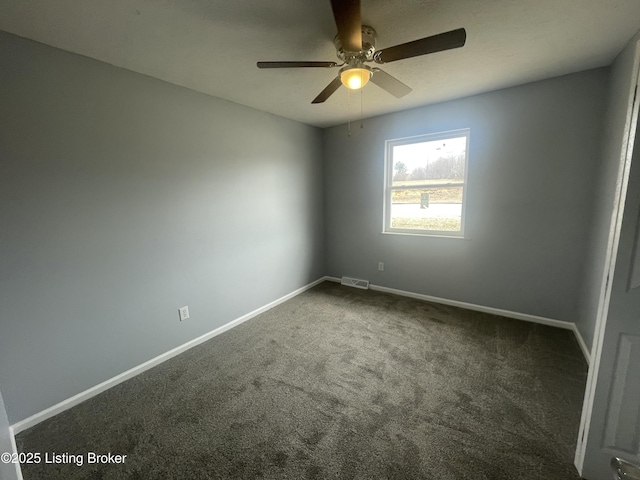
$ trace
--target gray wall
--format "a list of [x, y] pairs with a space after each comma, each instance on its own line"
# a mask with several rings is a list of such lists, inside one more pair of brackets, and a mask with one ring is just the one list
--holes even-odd
[[[0, 391], [0, 454], [9, 452], [9, 454], [13, 452], [12, 448], [11, 435], [9, 428], [9, 424], [2, 395]], [[17, 480], [18, 478], [15, 465], [2, 462], [0, 462], [0, 480]]]
[[[289, 293], [323, 275], [322, 135], [320, 130], [3, 33], [0, 33], [0, 323], [0, 379], [9, 420], [12, 424]], [[189, 305], [192, 319], [179, 323], [177, 307]]]
[[[584, 257], [598, 163], [601, 120], [605, 105], [608, 69], [598, 69], [366, 120], [364, 129], [354, 128], [352, 136], [348, 138], [346, 125], [324, 131], [327, 253], [327, 274], [338, 277], [345, 275], [368, 279], [375, 284], [459, 301], [573, 322], [576, 318], [581, 270]], [[467, 240], [382, 234], [384, 141], [388, 139], [467, 127], [471, 128], [466, 226]], [[385, 272], [377, 272], [378, 261], [385, 261]]]
[[590, 224], [589, 243], [584, 264], [583, 283], [580, 298], [580, 310], [576, 323], [588, 347], [592, 346], [605, 264], [607, 247], [610, 241], [610, 231], [619, 166], [622, 153], [621, 149], [627, 112], [629, 89], [632, 81], [631, 74], [633, 66], [633, 50], [632, 43], [619, 55], [611, 66], [610, 83], [608, 90], [606, 114], [604, 118], [602, 133], [601, 161], [597, 177], [598, 181], [595, 191], [595, 201], [592, 220]]

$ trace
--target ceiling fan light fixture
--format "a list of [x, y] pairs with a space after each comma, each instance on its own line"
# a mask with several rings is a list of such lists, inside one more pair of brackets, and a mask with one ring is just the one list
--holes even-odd
[[334, 38], [334, 44], [337, 56], [343, 63], [339, 65], [335, 62], [317, 61], [297, 61], [257, 62], [257, 68], [304, 68], [308, 67], [331, 68], [340, 67], [339, 74], [312, 100], [312, 104], [323, 103], [343, 85], [349, 90], [359, 91], [370, 81], [397, 98], [403, 97], [411, 92], [411, 88], [379, 68], [369, 68], [364, 62], [372, 62], [383, 64], [457, 48], [464, 46], [466, 41], [466, 30], [461, 28], [411, 41], [381, 50], [376, 50], [377, 36], [376, 31], [372, 27], [361, 24], [360, 0], [331, 0], [333, 15], [338, 32]]
[[357, 90], [365, 86], [369, 81], [372, 75], [372, 72], [369, 68], [356, 66], [344, 69], [340, 73], [340, 78], [343, 85], [351, 90]]

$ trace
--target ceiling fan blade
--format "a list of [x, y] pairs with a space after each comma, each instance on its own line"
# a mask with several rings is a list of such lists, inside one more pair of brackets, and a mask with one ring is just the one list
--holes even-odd
[[380, 69], [374, 67], [373, 72], [374, 72], [371, 78], [371, 82], [377, 85], [391, 94], [398, 98], [400, 98], [410, 93], [412, 89], [394, 77]]
[[273, 68], [290, 68], [313, 67], [319, 67], [330, 68], [339, 66], [336, 62], [308, 61], [282, 61], [280, 62], [257, 62], [257, 67], [262, 69]]
[[342, 84], [340, 77], [338, 76], [311, 102], [313, 104], [322, 103], [326, 101]]
[[331, 0], [334, 18], [337, 26], [339, 36], [343, 49], [350, 52], [358, 52], [362, 50], [362, 33], [360, 0]]
[[387, 63], [403, 59], [442, 51], [457, 48], [464, 46], [466, 39], [466, 32], [464, 28], [460, 28], [455, 30], [428, 37], [381, 50], [376, 53], [375, 59], [377, 63]]

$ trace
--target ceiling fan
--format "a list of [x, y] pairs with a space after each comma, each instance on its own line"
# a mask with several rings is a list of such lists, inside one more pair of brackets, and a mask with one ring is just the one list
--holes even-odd
[[366, 61], [381, 64], [456, 48], [464, 46], [466, 39], [466, 30], [462, 28], [398, 45], [381, 50], [376, 50], [377, 34], [372, 27], [361, 25], [360, 0], [331, 0], [332, 9], [338, 32], [334, 40], [337, 56], [344, 63], [312, 61], [257, 62], [257, 68], [305, 68], [309, 67], [332, 68], [340, 67], [339, 74], [311, 103], [323, 103], [342, 85], [352, 90], [358, 90], [370, 81], [398, 98], [408, 95], [412, 89], [394, 77], [379, 68], [366, 65]]

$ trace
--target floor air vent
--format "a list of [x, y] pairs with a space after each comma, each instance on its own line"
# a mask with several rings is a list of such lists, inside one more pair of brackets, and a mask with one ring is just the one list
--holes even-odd
[[357, 279], [343, 276], [341, 280], [341, 284], [347, 286], [363, 289], [368, 289], [369, 285], [369, 281], [367, 280]]

